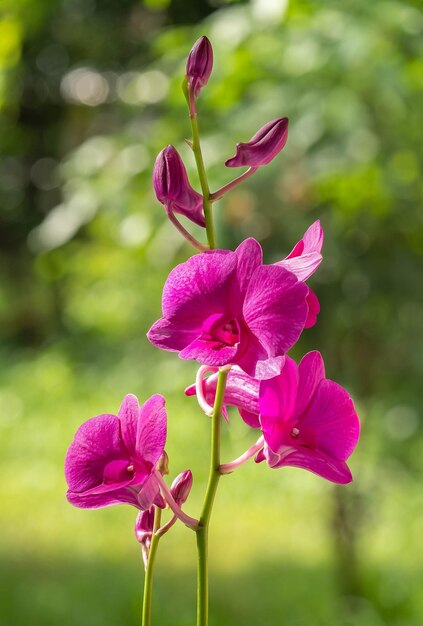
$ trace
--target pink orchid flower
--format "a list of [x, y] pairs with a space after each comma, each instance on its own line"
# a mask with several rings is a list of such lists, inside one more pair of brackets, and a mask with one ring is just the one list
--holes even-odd
[[308, 287], [286, 268], [275, 265], [263, 265], [261, 248], [258, 242], [250, 238], [243, 242], [236, 251], [214, 250], [195, 255], [172, 270], [164, 286], [162, 302], [163, 317], [154, 324], [147, 335], [151, 343], [164, 350], [177, 351], [181, 359], [194, 359], [203, 364], [213, 366], [236, 364], [245, 372], [258, 379], [266, 379], [277, 375], [283, 366], [285, 354], [298, 339], [305, 325], [308, 313], [307, 297]]
[[264, 446], [256, 458], [257, 462], [265, 460], [271, 468], [290, 466], [306, 469], [332, 482], [343, 484], [351, 482], [352, 476], [346, 462], [354, 450], [358, 441], [360, 428], [353, 402], [346, 390], [336, 383], [326, 378], [323, 360], [319, 352], [315, 351], [306, 354], [298, 366], [291, 358], [287, 357], [281, 374], [273, 379], [261, 382], [259, 399], [260, 421], [264, 439]]
[[141, 510], [147, 510], [153, 503], [163, 508], [164, 502], [160, 494], [158, 482], [154, 472], [163, 453], [166, 439], [166, 421], [165, 399], [161, 395], [155, 394], [140, 407], [137, 398], [133, 395], [126, 395], [117, 415], [103, 414], [92, 418], [80, 426], [68, 450], [65, 461], [65, 475], [68, 486], [67, 498], [74, 506], [82, 508], [97, 508], [123, 503], [128, 503]]
[[227, 160], [225, 164], [228, 167], [241, 167], [246, 166], [256, 168], [268, 164], [284, 147], [287, 141], [288, 135], [288, 118], [284, 117], [271, 120], [258, 130], [248, 142], [237, 143], [235, 156]]

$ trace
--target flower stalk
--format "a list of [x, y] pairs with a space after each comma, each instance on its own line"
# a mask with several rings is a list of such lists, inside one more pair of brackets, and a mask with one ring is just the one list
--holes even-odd
[[223, 197], [224, 194], [239, 184], [243, 182], [250, 177], [257, 171], [258, 167], [249, 167], [248, 170], [241, 175], [236, 178], [220, 188], [214, 192], [210, 194], [210, 199], [212, 203]]
[[194, 154], [203, 196], [203, 209], [206, 225], [206, 231], [209, 248], [214, 249], [217, 247], [216, 242], [216, 237], [212, 209], [212, 203], [210, 197], [210, 191], [206, 172], [201, 148], [198, 122], [196, 112], [192, 116], [190, 113], [190, 118], [192, 133], [192, 149]]
[[208, 599], [209, 595], [208, 572], [208, 533], [210, 520], [216, 492], [220, 476], [220, 429], [223, 404], [227, 378], [230, 369], [226, 367], [219, 370], [216, 394], [212, 419], [211, 454], [208, 484], [198, 527], [196, 531], [197, 541], [198, 582], [197, 593], [197, 626], [208, 626]]
[[161, 509], [155, 505], [155, 512], [153, 532], [151, 542], [148, 560], [145, 574], [144, 585], [144, 589], [142, 611], [142, 626], [150, 626], [151, 622], [152, 590], [153, 588], [153, 573], [158, 544], [160, 540], [160, 535], [156, 533], [159, 530], [161, 521]]

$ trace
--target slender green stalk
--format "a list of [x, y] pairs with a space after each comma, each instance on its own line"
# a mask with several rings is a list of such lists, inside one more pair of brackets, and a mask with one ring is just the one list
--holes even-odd
[[216, 249], [216, 238], [213, 220], [212, 205], [210, 198], [210, 191], [201, 149], [197, 116], [190, 116], [192, 132], [192, 148], [195, 158], [203, 196], [203, 207], [206, 225], [206, 233], [210, 249]]
[[155, 512], [153, 532], [151, 542], [144, 582], [143, 607], [142, 605], [142, 626], [150, 626], [151, 622], [152, 589], [153, 585], [153, 570], [160, 536], [155, 533], [160, 528], [161, 518], [161, 510], [159, 507], [155, 507]]
[[208, 626], [208, 531], [211, 514], [215, 496], [220, 476], [219, 468], [220, 466], [220, 429], [222, 409], [228, 372], [229, 368], [221, 368], [219, 372], [214, 407], [212, 417], [211, 458], [208, 483], [198, 528], [196, 531], [197, 539], [198, 586], [197, 591], [197, 626]]

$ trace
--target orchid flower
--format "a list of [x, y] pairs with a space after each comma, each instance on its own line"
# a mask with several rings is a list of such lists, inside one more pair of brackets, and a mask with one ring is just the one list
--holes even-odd
[[353, 402], [346, 390], [336, 383], [326, 378], [323, 360], [319, 352], [315, 351], [306, 354], [298, 366], [291, 358], [287, 357], [284, 368], [279, 376], [260, 383], [259, 403], [261, 427], [264, 439], [264, 446], [257, 456], [257, 462], [265, 460], [271, 468], [290, 466], [306, 469], [332, 482], [343, 484], [351, 482], [352, 476], [346, 462], [354, 450], [359, 437], [360, 426]]
[[151, 343], [164, 350], [177, 351], [181, 359], [194, 359], [203, 364], [213, 366], [236, 364], [246, 373], [258, 379], [272, 378], [281, 371], [286, 353], [298, 339], [306, 323], [308, 308], [306, 301], [308, 289], [293, 273], [278, 265], [263, 265], [261, 248], [258, 242], [251, 238], [243, 242], [235, 252], [224, 250], [208, 251], [192, 257], [172, 270], [164, 286], [162, 303], [163, 317], [154, 324], [147, 335]]
[[141, 510], [146, 510], [153, 504], [164, 508], [164, 503], [154, 471], [163, 453], [166, 439], [166, 421], [165, 400], [162, 395], [155, 394], [140, 407], [138, 400], [134, 395], [126, 395], [117, 415], [103, 414], [92, 418], [80, 426], [67, 452], [65, 463], [65, 475], [68, 486], [67, 497], [70, 503], [79, 508], [97, 508], [123, 503], [128, 503]]

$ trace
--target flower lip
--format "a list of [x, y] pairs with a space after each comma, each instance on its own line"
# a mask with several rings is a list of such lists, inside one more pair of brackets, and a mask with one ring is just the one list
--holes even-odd
[[228, 318], [228, 316], [218, 313], [210, 316], [203, 324], [202, 329], [203, 331], [202, 338], [207, 340], [207, 339], [229, 346], [234, 346], [239, 342], [240, 336], [240, 326], [237, 320]]
[[127, 482], [128, 480], [133, 478], [135, 474], [134, 466], [131, 462], [126, 459], [119, 459], [117, 460], [113, 460], [106, 464], [103, 471], [103, 482], [106, 484], [115, 484], [123, 482]]
[[235, 156], [225, 162], [226, 167], [240, 167], [244, 166], [253, 167], [257, 167], [268, 164], [284, 147], [287, 141], [288, 135], [288, 117], [277, 118], [270, 121], [262, 127], [259, 130], [248, 142], [237, 143]]

